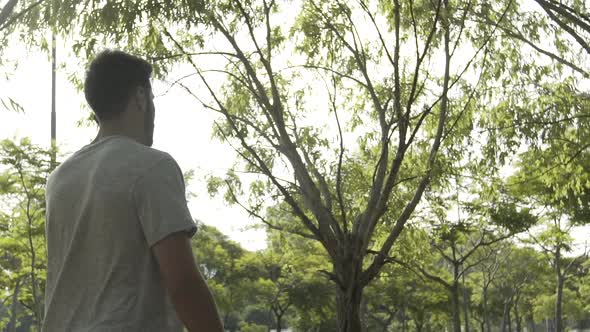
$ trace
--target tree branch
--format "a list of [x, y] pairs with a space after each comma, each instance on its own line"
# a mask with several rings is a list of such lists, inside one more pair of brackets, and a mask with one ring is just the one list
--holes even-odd
[[0, 11], [0, 28], [1, 31], [4, 27], [4, 24], [12, 13], [18, 1], [19, 0], [9, 0]]
[[[450, 30], [449, 21], [444, 22], [445, 32], [444, 36], [445, 58], [445, 72], [443, 82], [443, 87], [440, 112], [438, 122], [437, 130], [434, 141], [431, 148], [427, 163], [427, 170], [417, 188], [411, 201], [407, 204], [397, 220], [391, 232], [387, 237], [378, 254], [370, 265], [362, 274], [362, 282], [366, 285], [371, 280], [376, 277], [394, 243], [401, 233], [405, 224], [414, 210], [421, 198], [424, 191], [429, 183], [431, 174], [440, 145], [446, 120], [448, 104], [448, 94], [450, 78], [450, 63], [451, 59], [449, 46], [450, 42]], [[386, 203], [385, 199], [382, 204]], [[388, 198], [390, 190], [387, 195]]]
[[[5, 5], [0, 13], [0, 31], [5, 29], [27, 13], [45, 1], [46, 0], [39, 0], [23, 10], [15, 14], [9, 19], [8, 18], [12, 12], [18, 0], [9, 0], [9, 2]], [[7, 15], [2, 18], [1, 15]], [[12, 8], [9, 6], [12, 5]]]

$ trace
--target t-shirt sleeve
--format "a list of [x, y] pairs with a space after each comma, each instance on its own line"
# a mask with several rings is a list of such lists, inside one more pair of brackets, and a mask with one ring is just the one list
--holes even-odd
[[189, 237], [193, 236], [197, 229], [188, 209], [185, 193], [185, 185], [182, 173], [177, 163], [170, 157], [166, 157], [147, 171], [147, 173], [140, 177], [135, 184], [133, 194], [140, 223], [149, 246], [152, 246], [159, 241], [169, 235], [181, 231], [185, 231]]

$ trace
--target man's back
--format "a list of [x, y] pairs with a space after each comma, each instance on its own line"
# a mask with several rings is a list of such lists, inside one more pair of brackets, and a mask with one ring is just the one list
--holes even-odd
[[176, 163], [168, 154], [145, 146], [123, 136], [109, 136], [99, 142], [86, 146], [66, 160], [49, 178], [47, 186], [47, 221], [46, 225], [48, 264], [45, 305], [46, 309], [43, 331], [110, 331], [182, 331], [182, 325], [171, 304], [150, 247], [168, 235], [185, 230], [191, 237], [196, 229], [186, 205], [182, 175]]

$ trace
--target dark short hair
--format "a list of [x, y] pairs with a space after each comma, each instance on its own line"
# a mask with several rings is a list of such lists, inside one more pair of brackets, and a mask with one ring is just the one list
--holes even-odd
[[100, 120], [106, 120], [111, 119], [124, 111], [127, 103], [136, 88], [140, 86], [150, 88], [150, 77], [152, 73], [152, 68], [151, 64], [140, 58], [118, 50], [109, 50], [107, 49], [99, 53], [90, 64], [86, 72], [84, 91], [86, 99], [96, 116]]

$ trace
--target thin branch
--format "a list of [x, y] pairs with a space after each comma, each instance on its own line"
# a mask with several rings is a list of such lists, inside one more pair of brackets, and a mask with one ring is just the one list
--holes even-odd
[[485, 230], [484, 233], [481, 238], [476, 245], [475, 245], [469, 250], [467, 254], [463, 255], [461, 259], [459, 261], [460, 264], [462, 264], [472, 255], [476, 252], [476, 250], [483, 246], [488, 246], [514, 236], [514, 234], [513, 233], [509, 233], [487, 241], [484, 240], [485, 236]]
[[[574, 24], [578, 26], [590, 34], [590, 17], [581, 12], [579, 12], [568, 6], [564, 4], [558, 3], [552, 1], [538, 0], [534, 0], [548, 13], [552, 10], [567, 18]], [[584, 22], [582, 19], [586, 20], [588, 23]]]
[[470, 0], [465, 7], [461, 20], [461, 23], [459, 32], [451, 53], [452, 58], [457, 48], [463, 32], [464, 31], [467, 14], [472, 4], [472, 0]]
[[307, 239], [316, 240], [316, 237], [310, 234], [303, 233], [296, 230], [288, 229], [273, 224], [254, 210], [248, 207], [241, 202], [237, 197], [230, 183], [226, 180], [226, 184], [229, 190], [230, 195], [235, 202], [252, 216], [256, 217], [259, 220], [270, 228], [283, 232], [287, 232], [291, 234], [297, 235]]
[[[590, 77], [590, 73], [583, 69], [577, 66], [571, 62], [557, 55], [538, 46], [525, 37], [520, 31], [515, 32], [507, 28], [502, 26], [498, 26], [500, 30], [502, 30], [506, 36], [514, 38], [529, 45], [531, 47], [536, 51], [568, 67], [581, 74], [585, 77]], [[484, 21], [480, 23], [497, 24], [487, 17], [480, 15], [476, 15]]]
[[234, 114], [226, 114], [221, 110], [214, 107], [208, 104], [203, 101], [187, 87], [183, 84], [179, 83], [185, 90], [200, 102], [203, 107], [212, 111], [225, 115], [232, 117], [232, 118], [245, 124], [256, 131], [260, 137], [263, 137], [269, 144], [269, 145], [275, 149], [278, 149], [278, 145], [268, 135], [267, 131], [265, 131], [248, 119]]
[[[431, 148], [427, 163], [428, 166], [427, 171], [416, 189], [412, 198], [405, 207], [395, 223], [395, 225], [383, 244], [379, 253], [367, 269], [363, 272], [362, 279], [363, 284], [368, 284], [372, 279], [376, 277], [394, 243], [401, 233], [405, 224], [414, 210], [420, 200], [425, 189], [430, 181], [431, 174], [440, 145], [447, 114], [448, 102], [448, 94], [450, 78], [450, 63], [451, 59], [449, 46], [450, 42], [450, 28], [448, 22], [445, 22], [444, 47], [445, 45], [445, 72], [444, 76], [441, 106], [435, 138]], [[382, 206], [386, 204], [386, 201], [382, 201]], [[386, 196], [391, 192], [389, 191]]]
[[357, 0], [359, 4], [360, 4], [362, 8], [369, 17], [379, 37], [381, 43], [381, 47], [384, 49], [386, 54], [389, 61], [392, 66], [396, 64], [395, 63], [391, 55], [383, 36], [374, 16], [371, 12], [364, 0]]
[[[311, 158], [309, 151], [302, 144], [300, 148], [302, 153], [308, 169], [310, 169], [312, 173], [315, 177], [319, 183], [319, 188], [324, 200], [327, 209], [331, 211], [332, 209], [332, 202], [330, 190], [325, 177], [320, 172], [316, 164]], [[302, 141], [297, 131], [297, 127], [295, 127], [293, 131], [295, 138], [296, 142], [302, 142]], [[292, 114], [289, 111], [288, 114], [291, 118], [295, 125], [295, 120]]]
[[[5, 29], [27, 13], [45, 1], [46, 0], [38, 0], [38, 1], [32, 4], [28, 7], [23, 10], [22, 11], [15, 14], [2, 25], [0, 27], [0, 31], [4, 30]], [[0, 21], [0, 24], [2, 24], [2, 21]]]
[[360, 54], [363, 60], [364, 67], [366, 68], [367, 62], [367, 55], [365, 51], [364, 47], [362, 43], [362, 39], [359, 34], [356, 25], [352, 19], [350, 9], [344, 6], [340, 0], [335, 0], [342, 11], [344, 12], [349, 24], [350, 30], [353, 37], [354, 48], [358, 51], [360, 48]]
[[449, 289], [453, 286], [443, 279], [438, 276], [432, 274], [427, 271], [422, 267], [417, 265], [413, 266], [397, 258], [393, 257], [389, 257], [385, 260], [401, 265], [412, 272], [417, 275], [421, 275], [444, 286], [445, 288]]
[[[481, 133], [488, 131], [502, 130], [506, 129], [510, 129], [522, 127], [528, 127], [532, 125], [539, 125], [546, 126], [559, 124], [565, 122], [569, 122], [573, 120], [584, 119], [590, 118], [590, 114], [583, 114], [554, 120], [544, 120], [524, 121], [520, 121], [517, 119], [511, 122], [514, 124], [509, 125], [494, 127], [488, 127], [483, 129], [478, 132]], [[538, 112], [541, 114], [545, 114], [552, 107], [548, 107]]]
[[[253, 147], [249, 145], [241, 135], [238, 135], [238, 138], [245, 149], [255, 158], [257, 165], [261, 170], [281, 192], [285, 198], [285, 201], [292, 207], [295, 214], [300, 217], [302, 221], [312, 232], [320, 242], [324, 243], [324, 246], [328, 247], [324, 242], [325, 240], [319, 230], [307, 216], [292, 196], [277, 180], [273, 175], [270, 169], [254, 149]], [[223, 104], [219, 99], [207, 81], [200, 72], [198, 72], [203, 82], [218, 105], [235, 132], [239, 132], [239, 130], [236, 126], [229, 112], [225, 108]]]
[[2, 26], [1, 31], [4, 27], [4, 24], [12, 13], [18, 1], [19, 0], [9, 0], [2, 8], [0, 12], [0, 26]]
[[456, 261], [454, 257], [450, 257], [449, 255], [444, 252], [443, 248], [440, 247], [434, 243], [430, 244], [440, 253], [443, 258], [450, 262], [454, 262]]
[[416, 88], [419, 75], [419, 69], [422, 63], [425, 58], [430, 47], [432, 41], [437, 29], [438, 21], [440, 17], [440, 11], [442, 3], [442, 0], [438, 0], [434, 21], [431, 29], [428, 36], [423, 50], [422, 55], [418, 56], [419, 48], [416, 49], [417, 55], [417, 61], [416, 66], [414, 71], [414, 75], [412, 84], [412, 88], [409, 96], [408, 103], [406, 107], [406, 114], [410, 115], [409, 114], [412, 106], [418, 94], [416, 92]]
[[590, 143], [584, 145], [569, 158], [564, 162], [566, 163], [557, 163], [551, 167], [548, 168], [539, 174], [530, 178], [526, 178], [522, 180], [513, 182], [506, 184], [509, 186], [514, 186], [526, 183], [527, 182], [537, 179], [547, 174], [557, 168], [569, 165], [572, 162], [583, 152], [588, 148], [590, 148]]
[[[578, 35], [576, 31], [570, 27], [570, 26], [559, 19], [551, 10], [544, 6], [542, 6], [542, 7], [552, 20], [556, 23], [563, 29], [567, 32], [585, 49], [588, 54], [590, 54], [590, 46], [586, 43], [585, 39]], [[537, 0], [537, 2], [543, 2], [538, 0]]]
[[367, 90], [371, 96], [374, 106], [379, 114], [383, 111], [382, 106], [376, 93], [371, 80], [369, 76], [367, 71], [366, 64], [361, 57], [358, 50], [351, 45], [338, 30], [334, 25], [331, 18], [327, 17], [324, 10], [316, 5], [314, 1], [309, 2], [313, 5], [315, 10], [320, 14], [324, 21], [326, 25], [338, 38], [350, 52], [354, 58], [365, 80]]
[[344, 232], [348, 235], [348, 225], [346, 209], [343, 198], [342, 172], [342, 168], [344, 151], [344, 141], [343, 134], [340, 121], [338, 116], [338, 112], [336, 102], [336, 79], [332, 76], [333, 87], [334, 89], [334, 93], [331, 97], [331, 102], [335, 117], [338, 129], [339, 135], [340, 146], [340, 150], [337, 169], [336, 182], [336, 187], [340, 209], [342, 214]]
[[272, 31], [270, 21], [270, 13], [271, 9], [275, 4], [275, 0], [272, 0], [268, 5], [266, 0], [263, 0], [266, 27], [267, 32], [266, 36], [267, 48], [267, 53], [266, 55], [268, 59], [270, 59], [272, 55], [271, 32]]
[[165, 55], [154, 57], [148, 57], [147, 60], [151, 62], [155, 62], [164, 60], [180, 58], [180, 57], [189, 56], [212, 55], [221, 55], [225, 56], [239, 58], [236, 54], [228, 52], [214, 51], [207, 51], [203, 52], [192, 52], [173, 54]]
[[[555, 2], [557, 1], [551, 0], [547, 1], [541, 0], [548, 4], [556, 11], [561, 14], [565, 16], [569, 13], [570, 14], [577, 15], [584, 20], [590, 24], [590, 14], [579, 11], [563, 3]], [[580, 23], [581, 22], [574, 22], [581, 26], [582, 26], [584, 30], [588, 31], [590, 30], [590, 26], [586, 25]], [[573, 21], [575, 21], [576, 16], [570, 17]]]
[[331, 68], [326, 67], [318, 65], [311, 65], [307, 64], [309, 65], [300, 65], [290, 66], [286, 67], [287, 69], [300, 67], [309, 69], [313, 69], [325, 71], [338, 75], [340, 77], [346, 78], [351, 80], [355, 82], [365, 88], [367, 88], [367, 85], [358, 79], [346, 74], [341, 73]]
[[482, 65], [478, 79], [475, 85], [471, 90], [467, 100], [464, 105], [464, 106], [460, 112], [455, 120], [445, 134], [442, 139], [444, 141], [453, 131], [455, 127], [458, 123], [469, 106], [469, 105], [475, 94], [475, 92], [480, 83], [483, 76], [485, 66], [488, 53], [488, 49], [486, 47], [486, 52], [484, 52], [483, 65]]

